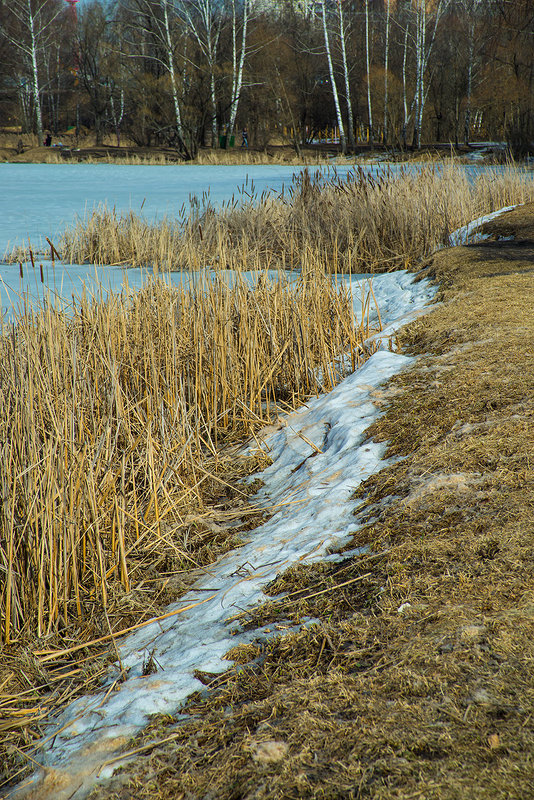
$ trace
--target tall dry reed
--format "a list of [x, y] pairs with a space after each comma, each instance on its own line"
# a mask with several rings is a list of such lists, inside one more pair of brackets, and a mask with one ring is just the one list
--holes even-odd
[[394, 173], [387, 168], [374, 176], [357, 168], [344, 177], [319, 173], [313, 176], [306, 170], [296, 177], [290, 190], [283, 196], [265, 194], [258, 198], [251, 190], [217, 210], [210, 204], [198, 204], [177, 218], [151, 223], [132, 213], [122, 215], [105, 208], [100, 208], [65, 232], [59, 248], [64, 259], [74, 263], [150, 265], [163, 269], [195, 268], [205, 266], [233, 268], [237, 266], [283, 268], [301, 268], [307, 253], [313, 252], [329, 271], [385, 271], [413, 266], [447, 240], [451, 232], [479, 215], [503, 206], [534, 199], [534, 183], [530, 174], [513, 167], [486, 171], [471, 181], [467, 169], [451, 166], [433, 166], [412, 168], [403, 167]]
[[0, 600], [1, 638], [8, 642], [26, 627], [41, 635], [82, 624], [107, 603], [110, 591], [120, 585], [126, 593], [142, 579], [147, 564], [172, 556], [195, 562], [195, 553], [188, 544], [188, 525], [200, 515], [214, 486], [226, 484], [228, 467], [222, 445], [241, 440], [270, 419], [280, 405], [287, 409], [312, 393], [332, 387], [344, 373], [336, 357], [341, 353], [352, 353], [352, 368], [361, 356], [363, 331], [354, 325], [351, 297], [333, 285], [310, 260], [307, 271], [294, 283], [260, 274], [254, 289], [239, 274], [231, 287], [220, 278], [202, 280], [193, 288], [174, 288], [156, 279], [137, 293], [93, 299], [83, 297], [66, 312], [45, 301], [41, 310], [20, 312], [14, 323], [5, 326], [0, 339], [0, 382], [3, 404], [0, 426]]

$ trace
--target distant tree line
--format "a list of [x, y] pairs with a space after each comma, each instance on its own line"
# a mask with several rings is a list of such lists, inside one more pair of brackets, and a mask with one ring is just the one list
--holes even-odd
[[276, 134], [289, 137], [296, 149], [335, 126], [343, 150], [351, 151], [362, 141], [390, 146], [419, 148], [425, 142], [470, 143], [477, 140], [506, 140], [518, 154], [531, 150], [534, 137], [534, 3], [530, 0], [112, 0], [0, 0], [0, 125], [35, 133], [42, 144], [45, 131], [92, 130], [99, 144], [109, 132], [144, 146], [159, 144], [174, 146], [188, 159], [201, 145], [219, 147], [222, 134], [230, 135], [246, 124], [253, 144], [266, 145]]

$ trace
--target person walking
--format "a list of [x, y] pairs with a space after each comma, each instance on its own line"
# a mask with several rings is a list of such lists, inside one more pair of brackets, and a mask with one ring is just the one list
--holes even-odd
[[242, 140], [241, 147], [249, 148], [248, 147], [248, 131], [246, 127], [244, 127], [241, 134], [242, 136]]

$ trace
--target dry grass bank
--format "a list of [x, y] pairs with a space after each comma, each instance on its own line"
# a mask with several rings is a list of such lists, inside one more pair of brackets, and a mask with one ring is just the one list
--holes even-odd
[[126, 593], [135, 579], [129, 567], [130, 559], [170, 547], [180, 562], [188, 559], [187, 529], [202, 508], [206, 482], [212, 489], [226, 460], [220, 449], [243, 439], [276, 416], [279, 407], [291, 408], [312, 394], [333, 387], [344, 374], [337, 354], [351, 352], [353, 369], [363, 354], [362, 333], [353, 323], [351, 297], [333, 287], [330, 279], [315, 273], [293, 284], [260, 276], [254, 291], [240, 278], [232, 289], [221, 281], [203, 281], [194, 290], [175, 289], [158, 280], [133, 295], [76, 303], [71, 314], [49, 308], [19, 317], [14, 327], [0, 338], [0, 378], [3, 400], [0, 470], [3, 493], [0, 558], [7, 577], [0, 598], [3, 640], [7, 641], [29, 627], [41, 637], [75, 621], [80, 624], [99, 606], [106, 606], [108, 580], [119, 580]]
[[[41, 310], [23, 312], [0, 335], [0, 383], [3, 403], [0, 424], [0, 639], [0, 781], [12, 774], [19, 755], [40, 733], [39, 724], [55, 707], [97, 684], [118, 633], [160, 614], [164, 606], [185, 592], [200, 570], [240, 542], [240, 532], [259, 523], [261, 515], [247, 500], [253, 487], [241, 485], [241, 479], [261, 466], [261, 459], [240, 457], [236, 446], [286, 409], [299, 404], [312, 394], [331, 388], [364, 357], [363, 339], [370, 333], [365, 322], [359, 327], [354, 323], [352, 298], [319, 269], [309, 269], [296, 283], [259, 274], [254, 290], [239, 275], [231, 288], [221, 280], [202, 280], [192, 289], [176, 289], [157, 279], [136, 294], [82, 300], [63, 312], [45, 302]], [[352, 363], [340, 364], [339, 353], [350, 354]]]
[[300, 174], [284, 197], [256, 196], [252, 188], [245, 187], [242, 198], [228, 203], [220, 212], [210, 204], [183, 211], [181, 217], [153, 224], [132, 213], [122, 215], [102, 207], [66, 231], [58, 247], [64, 260], [76, 263], [152, 265], [163, 270], [207, 266], [232, 268], [236, 266], [282, 268], [301, 268], [311, 253], [333, 271], [383, 271], [412, 267], [446, 241], [451, 231], [482, 214], [510, 204], [534, 200], [534, 185], [531, 174], [515, 168], [488, 172], [471, 182], [463, 169], [452, 167], [425, 166], [419, 169], [402, 169], [396, 174], [386, 169], [374, 177], [358, 169], [346, 177]]
[[534, 486], [534, 316], [534, 209], [532, 205], [491, 224], [496, 237], [516, 235], [516, 241], [497, 241], [438, 253], [427, 271], [442, 283], [442, 307], [404, 330], [401, 342], [420, 358], [412, 369], [394, 378], [384, 402], [384, 414], [368, 435], [389, 441], [389, 455], [403, 457], [366, 482], [357, 495], [365, 504], [356, 512], [363, 525], [352, 545], [369, 545], [371, 553], [340, 563], [297, 568], [280, 577], [270, 590], [292, 592], [286, 603], [269, 604], [249, 622], [318, 616], [317, 627], [233, 654], [243, 666], [213, 680], [211, 696], [193, 698], [190, 722], [170, 731], [160, 719], [131, 746], [144, 748], [124, 773], [92, 793], [92, 800], [236, 798], [372, 798], [376, 800], [525, 800], [533, 794], [534, 698], [534, 592], [532, 551]]

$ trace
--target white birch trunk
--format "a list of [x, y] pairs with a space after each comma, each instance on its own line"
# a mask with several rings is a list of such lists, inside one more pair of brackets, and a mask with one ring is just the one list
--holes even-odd
[[406, 147], [407, 143], [407, 129], [409, 121], [407, 94], [407, 63], [408, 41], [409, 23], [407, 20], [404, 39], [404, 42], [402, 76], [403, 82], [403, 110], [404, 112], [402, 133], [403, 147]]
[[342, 153], [346, 153], [346, 138], [337, 89], [334, 72], [329, 37], [326, 22], [326, 5], [325, 0], [322, 1], [322, 19], [325, 48], [327, 58], [329, 73], [335, 108], [337, 122], [340, 133], [340, 144]]
[[174, 107], [176, 128], [178, 136], [183, 144], [184, 139], [177, 80], [174, 62], [174, 56], [170, 26], [168, 7], [168, 0], [159, 0], [163, 14], [165, 41], [166, 47], [167, 67], [171, 80], [171, 87]]
[[246, 44], [247, 30], [249, 15], [249, 0], [244, 0], [243, 11], [243, 19], [241, 41], [241, 47], [238, 61], [237, 54], [237, 20], [235, 10], [235, 0], [232, 0], [233, 12], [233, 67], [234, 71], [233, 78], [232, 96], [228, 134], [232, 134], [234, 132], [241, 91], [246, 50]]
[[342, 0], [337, 0], [339, 20], [339, 26], [340, 40], [345, 87], [347, 114], [348, 138], [350, 150], [355, 151], [355, 146], [354, 127], [349, 73], [346, 49], [346, 36]]
[[415, 116], [416, 122], [415, 143], [418, 150], [421, 146], [421, 135], [422, 121], [424, 106], [424, 87], [425, 65], [425, 49], [426, 27], [426, 0], [418, 0], [417, 13], [417, 33], [416, 56], [416, 68], [417, 72], [416, 89], [416, 109]]
[[37, 55], [37, 48], [35, 26], [35, 22], [32, 11], [31, 4], [31, 0], [27, 0], [28, 12], [28, 18], [30, 34], [31, 61], [32, 69], [32, 91], [36, 122], [36, 130], [39, 146], [43, 146], [43, 126], [39, 82]]
[[450, 0], [438, 0], [434, 12], [434, 23], [430, 39], [427, 43], [427, 13], [426, 0], [417, 0], [416, 18], [417, 26], [416, 53], [416, 95], [415, 100], [416, 110], [415, 117], [416, 123], [415, 139], [418, 150], [421, 146], [421, 137], [424, 109], [429, 90], [425, 88], [425, 80], [429, 62], [435, 40], [439, 22]]
[[389, 43], [390, 21], [390, 0], [387, 0], [386, 13], [385, 45], [384, 64], [384, 107], [383, 130], [383, 141], [386, 146], [388, 142], [388, 79], [389, 57]]
[[365, 26], [366, 48], [367, 89], [367, 100], [368, 110], [369, 132], [369, 140], [372, 147], [374, 139], [373, 132], [373, 123], [372, 108], [370, 76], [370, 35], [369, 4], [369, 0], [365, 0]]

